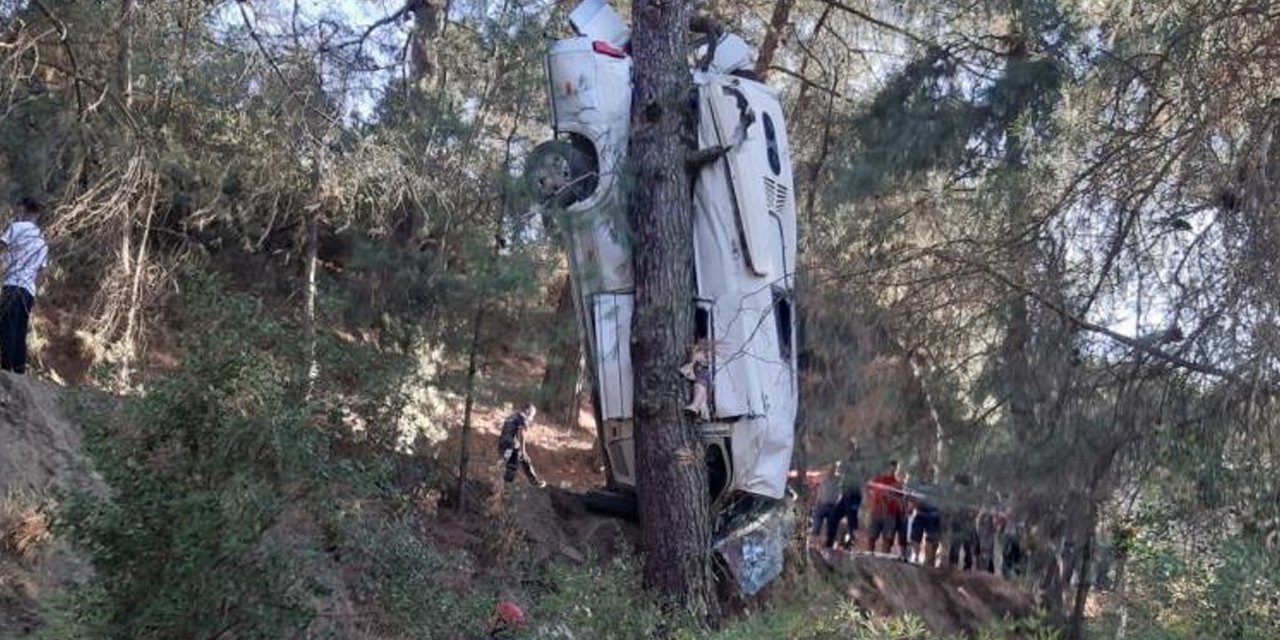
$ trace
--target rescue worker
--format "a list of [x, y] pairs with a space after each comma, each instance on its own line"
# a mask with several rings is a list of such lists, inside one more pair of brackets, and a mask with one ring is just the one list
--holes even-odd
[[526, 430], [536, 417], [536, 408], [531, 404], [512, 414], [504, 421], [498, 441], [498, 447], [501, 458], [505, 465], [504, 482], [509, 483], [514, 480], [518, 470], [522, 468], [530, 482], [541, 488], [546, 486], [546, 482], [539, 478], [531, 462], [526, 447]]
[[922, 491], [914, 497], [915, 514], [911, 524], [910, 541], [912, 550], [916, 555], [918, 561], [931, 568], [936, 566], [942, 528], [940, 511], [932, 496]]
[[1001, 556], [1003, 549], [997, 550], [996, 545], [999, 535], [997, 509], [984, 505], [979, 510], [977, 514], [976, 529], [978, 537], [977, 553], [978, 570], [989, 573], [998, 574], [998, 569], [1002, 562]]
[[909, 538], [911, 527], [912, 505], [906, 492], [906, 484], [908, 480], [908, 473], [900, 471], [897, 476], [898, 482], [898, 492], [894, 496], [898, 502], [899, 508], [897, 512], [895, 524], [895, 533], [900, 556], [904, 561], [909, 562], [911, 558], [911, 549]]
[[1022, 543], [1025, 533], [1025, 525], [1020, 521], [1010, 518], [1005, 530], [1004, 549], [1004, 572], [1003, 577], [1007, 579], [1023, 575], [1025, 559]]
[[961, 565], [961, 554], [963, 553], [963, 570], [969, 570], [977, 566], [979, 551], [979, 540], [977, 530], [977, 510], [969, 502], [973, 497], [962, 489], [969, 487], [971, 483], [967, 475], [956, 475], [957, 496], [948, 503], [944, 516], [946, 523], [948, 542], [948, 566], [955, 568]]
[[873, 477], [867, 484], [867, 497], [869, 504], [869, 527], [868, 550], [874, 552], [878, 541], [883, 539], [882, 552], [887, 554], [891, 551], [900, 514], [903, 509], [900, 492], [902, 486], [899, 476], [899, 467], [897, 461], [890, 461], [883, 472]]
[[833, 548], [841, 515], [839, 504], [842, 475], [841, 470], [841, 462], [837, 461], [833, 465], [831, 471], [823, 477], [817, 493], [813, 517], [811, 536], [816, 538], [822, 532], [825, 524], [824, 548]]
[[856, 548], [856, 538], [859, 525], [858, 519], [862, 498], [862, 482], [856, 481], [847, 484], [840, 501], [840, 514], [847, 522], [847, 539], [843, 545], [845, 549], [852, 550]]

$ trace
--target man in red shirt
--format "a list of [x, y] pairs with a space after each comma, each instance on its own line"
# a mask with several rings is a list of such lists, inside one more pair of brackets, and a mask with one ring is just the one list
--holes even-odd
[[867, 484], [867, 494], [869, 506], [869, 551], [875, 551], [877, 540], [883, 539], [882, 552], [887, 553], [891, 552], [899, 519], [904, 512], [901, 492], [903, 484], [900, 477], [899, 464], [895, 461], [890, 461], [886, 469], [881, 473], [873, 477]]

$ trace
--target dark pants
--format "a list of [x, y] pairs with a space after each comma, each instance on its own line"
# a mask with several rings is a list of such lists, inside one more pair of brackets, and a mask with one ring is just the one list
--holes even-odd
[[897, 522], [897, 516], [886, 513], [878, 513], [873, 511], [870, 518], [869, 529], [869, 551], [876, 551], [877, 541], [883, 540], [882, 552], [886, 553], [890, 552], [894, 541]]
[[848, 549], [853, 549], [856, 544], [856, 536], [859, 525], [858, 521], [860, 504], [859, 502], [849, 502], [844, 505], [844, 517], [847, 522], [848, 539], [847, 546]]
[[895, 530], [900, 553], [905, 560], [910, 557], [908, 540], [909, 532], [909, 520], [907, 514], [899, 514], [897, 518]]
[[523, 469], [524, 473], [531, 483], [539, 484], [540, 480], [529, 458], [522, 449], [509, 449], [506, 454], [505, 461], [505, 472], [503, 478], [505, 482], [512, 482], [515, 478], [519, 469]]
[[30, 313], [34, 303], [34, 296], [23, 287], [15, 286], [4, 286], [0, 299], [0, 369], [20, 374], [25, 373], [27, 351], [26, 340], [29, 324]]
[[913, 551], [918, 549], [923, 541], [924, 545], [923, 557], [920, 561], [927, 566], [933, 567], [936, 561], [941, 531], [941, 519], [937, 512], [918, 511], [913, 521], [910, 534], [910, 540]]
[[817, 536], [822, 531], [825, 523], [824, 547], [833, 547], [841, 517], [841, 513], [837, 503], [819, 504], [814, 512], [811, 536]]
[[963, 569], [967, 570], [978, 568], [979, 544], [977, 533], [971, 529], [953, 529], [949, 536], [948, 565], [955, 568], [960, 562], [960, 552], [964, 551]]
[[1004, 577], [1019, 576], [1023, 574], [1024, 557], [1022, 549], [1017, 537], [1012, 535], [1007, 537], [1005, 543], [1004, 560], [1005, 558]]

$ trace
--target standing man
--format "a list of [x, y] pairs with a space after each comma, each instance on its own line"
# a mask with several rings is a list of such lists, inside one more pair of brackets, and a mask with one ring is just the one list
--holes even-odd
[[[978, 560], [980, 553], [980, 547], [977, 529], [977, 510], [972, 505], [973, 496], [970, 490], [972, 483], [968, 475], [959, 473], [955, 478], [955, 492], [947, 506], [944, 516], [948, 533], [948, 567], [961, 567], [965, 570], [975, 569], [981, 570]], [[961, 563], [963, 553], [963, 565]]]
[[930, 486], [927, 491], [922, 487], [912, 499], [914, 506], [914, 514], [910, 536], [912, 550], [921, 564], [932, 569], [936, 565], [942, 527], [940, 511], [930, 492], [934, 490]]
[[825, 526], [825, 534], [822, 547], [827, 548], [833, 548], [841, 516], [839, 505], [842, 480], [841, 467], [841, 461], [836, 461], [829, 472], [825, 474], [819, 487], [813, 518], [811, 536], [815, 538], [824, 532]]
[[844, 545], [845, 549], [851, 551], [856, 550], [857, 534], [859, 526], [858, 518], [862, 500], [862, 493], [863, 487], [861, 482], [855, 479], [847, 484], [840, 502], [840, 510], [843, 516], [847, 521], [847, 531], [848, 538]]
[[867, 486], [867, 497], [869, 504], [869, 527], [868, 550], [874, 552], [878, 540], [883, 540], [882, 553], [890, 553], [895, 540], [895, 533], [899, 517], [903, 509], [901, 498], [901, 482], [897, 461], [890, 461], [885, 470], [871, 479]]
[[504, 421], [498, 441], [498, 447], [501, 458], [505, 462], [504, 482], [509, 483], [514, 480], [519, 468], [523, 468], [525, 474], [531, 483], [539, 487], [545, 487], [547, 483], [539, 478], [528, 455], [526, 447], [526, 430], [536, 415], [536, 408], [530, 403], [523, 410], [513, 413]]
[[37, 276], [46, 263], [48, 250], [37, 222], [42, 207], [33, 198], [22, 198], [16, 203], [14, 220], [0, 236], [0, 251], [3, 255], [4, 277], [3, 290], [0, 296], [0, 369], [24, 375], [27, 355], [26, 340], [30, 316], [37, 292]]

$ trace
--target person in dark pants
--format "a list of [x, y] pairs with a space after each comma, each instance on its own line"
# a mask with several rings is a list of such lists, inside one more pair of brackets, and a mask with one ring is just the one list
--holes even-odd
[[882, 541], [881, 553], [889, 553], [895, 540], [895, 533], [900, 515], [904, 509], [901, 494], [902, 485], [898, 463], [891, 460], [885, 470], [867, 483], [867, 499], [870, 504], [868, 550], [874, 552], [878, 541]]
[[961, 563], [961, 553], [963, 553], [963, 569], [968, 570], [980, 567], [978, 560], [980, 549], [977, 527], [978, 510], [968, 502], [973, 498], [967, 490], [971, 486], [971, 482], [966, 475], [957, 475], [956, 480], [956, 495], [948, 505], [945, 514], [946, 526], [948, 533], [948, 566], [955, 568]]
[[26, 341], [31, 311], [34, 305], [37, 292], [36, 283], [40, 270], [46, 265], [48, 250], [37, 222], [42, 207], [34, 199], [24, 198], [17, 202], [14, 220], [0, 236], [0, 252], [3, 256], [4, 284], [0, 299], [0, 369], [19, 374], [25, 374], [27, 353]]
[[854, 481], [847, 486], [841, 498], [840, 505], [840, 514], [847, 522], [847, 534], [848, 538], [844, 545], [845, 549], [852, 550], [856, 548], [856, 539], [859, 526], [858, 518], [862, 500], [862, 482]]
[[539, 478], [526, 451], [526, 431], [536, 415], [536, 408], [529, 404], [524, 410], [513, 413], [504, 421], [498, 441], [498, 447], [501, 458], [505, 462], [504, 482], [509, 483], [513, 481], [521, 467], [530, 482], [540, 487], [545, 487], [547, 483]]
[[823, 477], [818, 492], [813, 517], [811, 536], [816, 537], [822, 533], [825, 525], [824, 548], [833, 548], [842, 512], [839, 505], [841, 481], [841, 464], [838, 460], [827, 475]]
[[910, 540], [912, 549], [916, 554], [919, 562], [925, 566], [931, 568], [936, 566], [941, 532], [941, 515], [937, 505], [927, 494], [922, 493], [914, 499], [915, 509], [915, 515], [912, 521]]
[[911, 504], [905, 492], [908, 475], [904, 472], [899, 472], [898, 477], [900, 485], [897, 497], [899, 507], [896, 516], [895, 532], [900, 557], [905, 561], [910, 561], [911, 553], [910, 554], [909, 536], [911, 523]]

